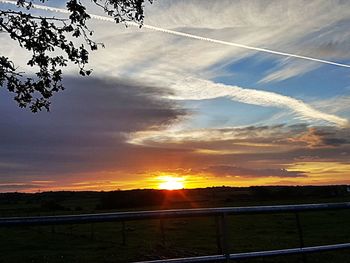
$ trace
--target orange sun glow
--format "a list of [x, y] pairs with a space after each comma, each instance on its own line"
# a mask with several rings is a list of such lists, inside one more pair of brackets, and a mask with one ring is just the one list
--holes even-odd
[[160, 189], [171, 190], [183, 189], [184, 187], [184, 182], [183, 178], [168, 176], [162, 176], [158, 179], [162, 181], [161, 182], [159, 185], [159, 187]]

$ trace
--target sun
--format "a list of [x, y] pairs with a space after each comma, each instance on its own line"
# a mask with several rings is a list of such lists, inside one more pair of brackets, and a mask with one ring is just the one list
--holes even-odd
[[162, 181], [159, 185], [159, 189], [172, 190], [183, 189], [184, 187], [184, 179], [179, 177], [167, 176], [162, 176], [158, 179]]

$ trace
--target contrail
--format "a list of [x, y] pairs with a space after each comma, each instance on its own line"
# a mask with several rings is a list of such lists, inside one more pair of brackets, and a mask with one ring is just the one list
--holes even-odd
[[348, 120], [334, 115], [322, 112], [314, 108], [300, 100], [272, 92], [245, 88], [217, 83], [212, 82], [207, 80], [203, 80], [194, 78], [186, 78], [172, 86], [176, 92], [175, 95], [169, 96], [170, 99], [189, 100], [200, 100], [226, 97], [234, 101], [255, 105], [288, 109], [298, 115], [305, 120], [320, 120], [335, 124], [341, 127], [347, 127], [349, 124]]
[[[251, 46], [237, 43], [225, 41], [205, 37], [181, 32], [162, 28], [145, 24], [143, 24], [143, 28], [146, 28], [151, 30], [170, 34], [183, 37], [210, 42], [223, 45], [236, 47], [251, 50], [272, 54], [281, 56], [290, 57], [312, 61], [341, 67], [350, 68], [350, 65], [311, 57], [295, 54], [285, 52], [277, 51], [269, 49], [256, 47]], [[64, 9], [51, 7], [43, 5], [33, 4], [32, 7], [37, 9], [54, 12], [69, 14], [70, 12]], [[89, 14], [91, 18], [111, 22], [116, 22], [113, 18], [97, 15]], [[16, 2], [8, 0], [0, 0], [1, 3], [12, 4], [16, 4]], [[140, 25], [136, 23], [132, 22], [127, 22], [128, 25], [136, 26], [139, 27]]]

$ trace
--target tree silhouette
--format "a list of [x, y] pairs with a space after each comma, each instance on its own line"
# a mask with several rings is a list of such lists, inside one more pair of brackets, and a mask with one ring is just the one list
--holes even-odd
[[[35, 0], [17, 0], [16, 4], [20, 8], [5, 10], [0, 10], [0, 33], [6, 33], [22, 47], [30, 52], [31, 57], [27, 62], [28, 66], [37, 68], [36, 73], [32, 76], [26, 77], [24, 72], [20, 72], [12, 60], [8, 57], [0, 55], [0, 86], [5, 87], [11, 92], [15, 94], [14, 98], [20, 107], [29, 107], [34, 113], [43, 109], [49, 110], [50, 106], [50, 99], [55, 93], [64, 89], [62, 82], [62, 68], [66, 66], [69, 61], [77, 65], [79, 69], [79, 74], [83, 76], [90, 75], [92, 70], [84, 68], [89, 60], [89, 51], [97, 50], [99, 47], [103, 47], [103, 43], [97, 43], [91, 39], [93, 33], [85, 23], [91, 18], [86, 11], [86, 7], [78, 0], [67, 0], [66, 7], [70, 14], [67, 19], [43, 16], [35, 16], [30, 12], [33, 7]], [[108, 15], [113, 17], [116, 23], [131, 21], [137, 22], [142, 26], [144, 16], [143, 9], [145, 0], [90, 0], [95, 4], [102, 9]], [[72, 43], [74, 38], [83, 40], [81, 44]], [[38, 0], [42, 3], [49, 2], [49, 0]], [[153, 0], [147, 0], [152, 3]]]

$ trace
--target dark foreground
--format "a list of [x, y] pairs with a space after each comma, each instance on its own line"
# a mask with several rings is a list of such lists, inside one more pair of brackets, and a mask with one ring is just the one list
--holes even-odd
[[[153, 220], [125, 222], [126, 236], [122, 234], [122, 223], [101, 223], [78, 225], [2, 228], [0, 232], [0, 262], [125, 262], [173, 257], [181, 257], [211, 254], [217, 254], [215, 218], [189, 218], [180, 219]], [[93, 213], [116, 211], [180, 208], [260, 205], [335, 202], [350, 201], [350, 195], [345, 186], [332, 186], [330, 187], [266, 187], [230, 188], [226, 187], [173, 191], [142, 190], [107, 192], [55, 192], [35, 194], [0, 194], [0, 217]], [[294, 214], [266, 214], [264, 215], [243, 215], [229, 216], [229, 225], [230, 253], [298, 247], [300, 243]], [[309, 246], [350, 242], [350, 211], [335, 211], [305, 212], [300, 214], [305, 246]], [[339, 251], [307, 255], [306, 262], [350, 262], [350, 250]], [[242, 262], [302, 262], [302, 256], [286, 256], [280, 257], [239, 261]]]

